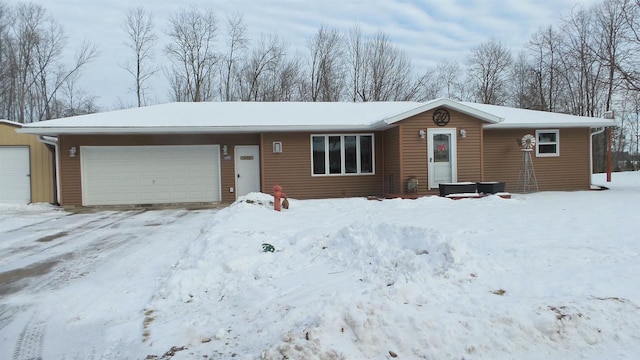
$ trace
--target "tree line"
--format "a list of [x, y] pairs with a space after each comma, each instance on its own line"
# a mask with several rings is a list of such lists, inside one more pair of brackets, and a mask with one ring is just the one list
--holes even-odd
[[[212, 9], [186, 7], [173, 14], [164, 28], [169, 42], [164, 48], [158, 49], [158, 32], [153, 13], [145, 8], [131, 8], [122, 18], [122, 37], [131, 52], [124, 55], [122, 67], [130, 76], [136, 106], [150, 105], [150, 79], [163, 76], [168, 84], [170, 101], [422, 101], [443, 97], [458, 100], [596, 117], [615, 110], [619, 125], [616, 131], [614, 148], [622, 153], [638, 147], [638, 121], [640, 110], [640, 0], [605, 0], [590, 7], [576, 7], [553, 25], [537, 30], [515, 55], [498, 39], [489, 39], [472, 48], [464, 61], [442, 59], [432, 68], [417, 69], [404, 51], [394, 44], [384, 32], [366, 36], [356, 24], [345, 32], [323, 25], [308, 39], [304, 50], [292, 52], [284, 40], [273, 34], [262, 34], [256, 39], [249, 39], [246, 25], [241, 14], [221, 16]], [[17, 2], [8, 4], [0, 3], [0, 106], [2, 117], [21, 122], [31, 122], [98, 111], [94, 96], [76, 87], [82, 68], [98, 56], [95, 44], [83, 43], [76, 51], [75, 60], [69, 64], [62, 63], [62, 54], [67, 45], [63, 29], [41, 5]], [[596, 155], [603, 153], [604, 142], [599, 140]]]

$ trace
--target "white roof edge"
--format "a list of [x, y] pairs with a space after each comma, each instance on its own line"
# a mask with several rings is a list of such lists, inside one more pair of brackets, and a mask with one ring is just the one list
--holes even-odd
[[32, 127], [17, 129], [15, 132], [39, 135], [52, 135], [63, 134], [67, 135], [82, 134], [187, 134], [210, 133], [220, 134], [237, 133], [272, 132], [291, 131], [307, 131], [311, 132], [326, 131], [373, 131], [377, 129], [370, 125], [338, 125], [323, 125], [319, 126], [297, 125], [287, 125], [281, 126], [277, 125], [263, 126], [231, 126], [217, 127], [213, 126], [207, 127]]
[[4, 119], [0, 119], [0, 123], [2, 123], [15, 126], [22, 127], [23, 127], [24, 124], [8, 120]]
[[494, 115], [474, 108], [447, 98], [440, 98], [431, 101], [405, 112], [391, 117], [384, 120], [385, 124], [392, 124], [418, 114], [440, 107], [446, 107], [460, 112], [486, 121], [492, 123], [499, 123], [503, 121], [503, 118]]
[[577, 122], [555, 123], [544, 124], [540, 123], [510, 123], [506, 124], [502, 123], [496, 124], [486, 124], [483, 128], [491, 130], [492, 129], [510, 129], [533, 128], [539, 129], [548, 128], [595, 128], [615, 126], [615, 122], [611, 121], [594, 121], [592, 122]]

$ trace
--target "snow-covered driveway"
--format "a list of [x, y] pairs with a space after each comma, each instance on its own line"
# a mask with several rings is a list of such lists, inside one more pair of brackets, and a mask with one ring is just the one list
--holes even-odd
[[216, 210], [159, 210], [105, 211], [73, 215], [47, 206], [38, 205], [27, 207], [0, 207], [0, 359], [56, 359], [127, 358], [131, 349], [127, 349], [132, 339], [140, 339], [145, 317], [143, 309], [163, 283], [192, 240], [199, 235]]

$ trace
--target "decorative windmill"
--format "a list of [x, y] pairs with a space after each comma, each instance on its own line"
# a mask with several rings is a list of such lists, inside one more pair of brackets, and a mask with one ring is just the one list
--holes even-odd
[[532, 190], [539, 191], [531, 154], [535, 148], [536, 142], [536, 138], [530, 134], [526, 134], [520, 139], [521, 150], [523, 154], [523, 161], [519, 177], [517, 189], [524, 193], [532, 192]]

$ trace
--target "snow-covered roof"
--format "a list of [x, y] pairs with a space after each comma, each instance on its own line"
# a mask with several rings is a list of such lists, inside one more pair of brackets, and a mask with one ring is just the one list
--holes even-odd
[[235, 133], [289, 131], [364, 131], [383, 130], [404, 119], [440, 107], [446, 107], [469, 115], [484, 121], [486, 128], [562, 127], [598, 127], [615, 125], [612, 120], [583, 117], [455, 101], [447, 99], [437, 99], [427, 102], [371, 102], [361, 103], [339, 102], [227, 102], [171, 103], [43, 121], [24, 125], [18, 132], [45, 135], [72, 134], [193, 133]]
[[501, 106], [481, 104], [466, 102], [459, 103], [480, 111], [492, 114], [503, 119], [500, 123], [490, 124], [483, 126], [488, 129], [527, 128], [531, 128], [552, 127], [557, 128], [580, 127], [598, 127], [615, 126], [615, 121], [609, 119], [579, 116], [557, 113], [515, 108]]
[[17, 127], [21, 127], [24, 125], [21, 123], [15, 122], [8, 120], [4, 119], [0, 119], [0, 124], [4, 124], [13, 126]]

